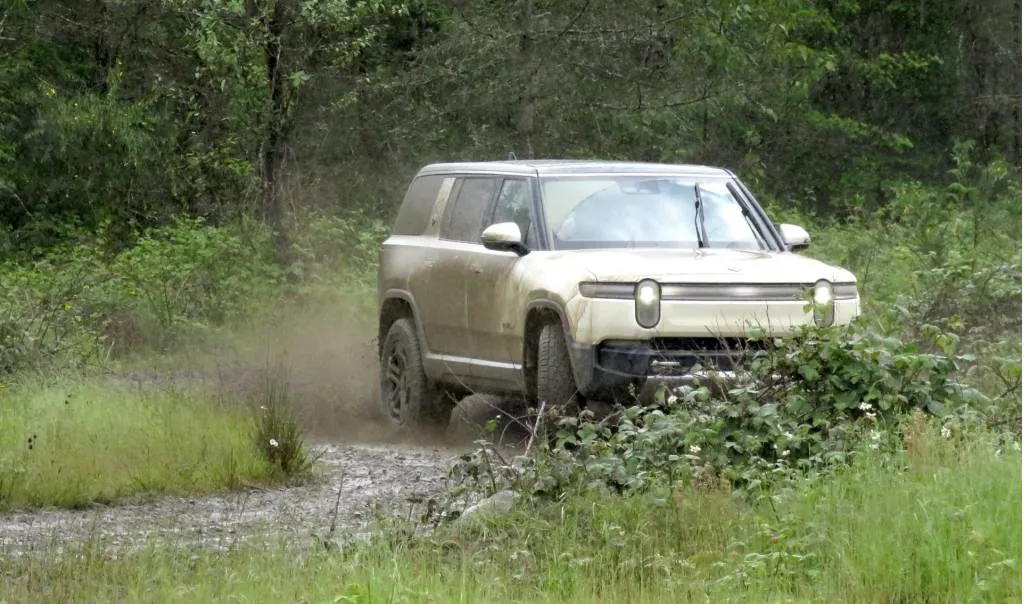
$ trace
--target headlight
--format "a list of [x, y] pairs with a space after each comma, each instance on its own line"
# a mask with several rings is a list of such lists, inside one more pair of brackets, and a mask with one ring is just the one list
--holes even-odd
[[636, 286], [634, 294], [635, 304], [635, 314], [637, 323], [644, 328], [652, 328], [657, 325], [660, 320], [661, 287], [656, 281], [650, 280], [644, 280], [639, 282]]
[[832, 285], [827, 281], [819, 281], [814, 285], [813, 296], [814, 303], [818, 305], [826, 305], [831, 303], [834, 299], [834, 293]]
[[835, 292], [831, 283], [824, 280], [816, 282], [813, 289], [813, 311], [815, 324], [820, 327], [827, 327], [832, 325], [834, 321]]

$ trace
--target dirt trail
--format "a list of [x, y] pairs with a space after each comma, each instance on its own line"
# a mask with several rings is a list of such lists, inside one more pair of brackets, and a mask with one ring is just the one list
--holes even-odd
[[17, 555], [40, 549], [51, 553], [53, 546], [96, 539], [115, 552], [143, 544], [155, 537], [177, 544], [226, 548], [235, 544], [256, 542], [281, 543], [301, 547], [313, 543], [313, 535], [327, 536], [340, 486], [341, 494], [337, 517], [337, 532], [349, 535], [363, 531], [373, 520], [373, 505], [386, 514], [405, 513], [410, 508], [409, 497], [436, 496], [441, 493], [449, 462], [457, 452], [450, 449], [418, 446], [366, 445], [321, 445], [314, 448], [323, 454], [316, 466], [317, 480], [300, 486], [248, 490], [217, 495], [192, 498], [170, 497], [149, 503], [84, 510], [46, 510], [0, 516], [0, 555]]
[[162, 366], [136, 366], [110, 378], [115, 382], [143, 388], [194, 388], [222, 399], [251, 406], [253, 390], [258, 392], [271, 364], [286, 367], [289, 401], [312, 448], [320, 456], [315, 466], [316, 480], [300, 486], [246, 490], [192, 498], [170, 497], [138, 505], [121, 505], [83, 510], [46, 510], [0, 515], [0, 555], [14, 555], [41, 547], [50, 552], [55, 544], [99, 538], [113, 550], [142, 544], [154, 536], [175, 542], [223, 547], [263, 539], [277, 542], [281, 539], [301, 547], [328, 533], [340, 486], [341, 493], [336, 523], [339, 534], [358, 533], [373, 521], [373, 506], [385, 514], [408, 513], [410, 497], [436, 497], [442, 492], [450, 461], [460, 452], [435, 435], [412, 437], [409, 432], [391, 427], [377, 409], [377, 360], [372, 323], [347, 316], [341, 307], [295, 317], [269, 334], [256, 332], [245, 338], [189, 351], [184, 359], [172, 358]]

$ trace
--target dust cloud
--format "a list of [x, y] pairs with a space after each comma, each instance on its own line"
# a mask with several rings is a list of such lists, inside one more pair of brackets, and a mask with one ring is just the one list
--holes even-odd
[[287, 393], [287, 404], [294, 412], [306, 438], [313, 442], [394, 443], [411, 440], [409, 432], [393, 426], [378, 408], [379, 376], [376, 348], [376, 323], [372, 315], [363, 309], [356, 311], [341, 302], [310, 309], [283, 308], [274, 313], [279, 319], [268, 325], [250, 326], [192, 350], [187, 363], [203, 374], [206, 385], [213, 387], [220, 398], [242, 402], [250, 401], [267, 388], [268, 378]]
[[[504, 427], [510, 418], [507, 411], [481, 407], [478, 397], [469, 397], [468, 408], [460, 404], [454, 412], [463, 425], [455, 432], [445, 425], [404, 428], [393, 425], [380, 408], [376, 319], [366, 305], [339, 302], [303, 309], [283, 306], [274, 313], [279, 319], [270, 324], [249, 326], [191, 348], [187, 357], [176, 364], [175, 371], [185, 370], [194, 384], [197, 373], [204, 389], [231, 403], [250, 404], [268, 391], [268, 380], [287, 393], [287, 405], [294, 413], [307, 440], [314, 443], [387, 444], [406, 444], [415, 446], [446, 447], [470, 444], [490, 418], [498, 416], [502, 435], [514, 432], [521, 438], [520, 429]], [[492, 397], [491, 405], [505, 406], [503, 400]]]

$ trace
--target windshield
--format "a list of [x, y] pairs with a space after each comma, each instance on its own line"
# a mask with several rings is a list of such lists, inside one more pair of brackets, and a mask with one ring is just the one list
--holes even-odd
[[683, 177], [618, 176], [610, 175], [581, 178], [553, 178], [542, 181], [543, 209], [554, 249], [646, 247], [717, 248], [763, 250], [769, 248], [724, 179], [700, 181]]

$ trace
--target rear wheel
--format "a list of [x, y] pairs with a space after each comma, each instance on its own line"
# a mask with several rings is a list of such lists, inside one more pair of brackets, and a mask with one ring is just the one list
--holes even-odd
[[381, 383], [380, 394], [382, 408], [387, 418], [395, 425], [414, 427], [442, 420], [443, 395], [428, 379], [423, 372], [421, 350], [414, 324], [410, 319], [402, 318], [395, 321], [388, 330], [381, 348]]
[[562, 415], [571, 415], [579, 412], [579, 395], [572, 371], [569, 353], [561, 323], [550, 323], [543, 326], [539, 334], [537, 353], [537, 396], [538, 404], [545, 401], [548, 408]]

